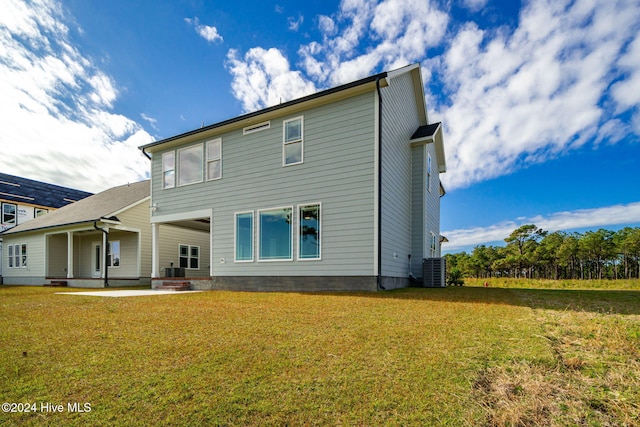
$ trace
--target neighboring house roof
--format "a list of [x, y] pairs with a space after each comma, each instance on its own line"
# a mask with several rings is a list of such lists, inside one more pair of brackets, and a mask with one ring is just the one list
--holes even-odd
[[0, 199], [17, 203], [27, 204], [53, 208], [60, 208], [69, 204], [83, 199], [92, 195], [92, 193], [51, 184], [6, 174], [0, 172]]
[[104, 220], [118, 221], [117, 215], [125, 209], [150, 197], [150, 180], [115, 187], [63, 207], [48, 214], [29, 221], [5, 231], [2, 235], [6, 235], [29, 231], [75, 224], [87, 223]]

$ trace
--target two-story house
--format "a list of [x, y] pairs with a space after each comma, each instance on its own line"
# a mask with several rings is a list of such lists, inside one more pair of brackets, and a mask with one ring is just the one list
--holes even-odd
[[422, 277], [422, 258], [440, 258], [440, 197], [445, 194], [438, 175], [446, 171], [441, 124], [428, 122], [420, 66], [416, 64], [393, 71], [385, 72], [347, 84], [145, 145], [139, 148], [151, 159], [152, 278], [154, 287], [166, 281], [162, 276], [160, 224], [207, 231], [210, 239], [209, 277], [190, 280], [193, 288], [203, 289], [272, 290], [376, 290], [408, 286], [410, 275]]
[[[57, 209], [92, 195], [92, 193], [2, 173], [0, 173], [0, 233]], [[3, 241], [0, 236], [0, 259], [2, 259]], [[4, 263], [0, 262], [0, 277], [2, 277]], [[17, 249], [13, 247], [9, 250], [13, 252]]]

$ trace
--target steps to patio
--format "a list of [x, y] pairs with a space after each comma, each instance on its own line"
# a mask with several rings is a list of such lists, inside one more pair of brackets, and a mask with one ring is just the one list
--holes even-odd
[[168, 281], [170, 282], [165, 282], [160, 286], [159, 286], [154, 289], [161, 290], [185, 291], [191, 290], [191, 286], [190, 282], [186, 281]]
[[61, 280], [51, 280], [51, 282], [47, 284], [44, 284], [45, 287], [67, 287], [67, 281]]

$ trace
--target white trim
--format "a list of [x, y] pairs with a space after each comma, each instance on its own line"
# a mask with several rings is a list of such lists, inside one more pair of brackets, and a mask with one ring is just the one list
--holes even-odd
[[243, 135], [246, 135], [264, 130], [270, 129], [270, 121], [271, 120], [259, 123], [249, 126], [243, 128]]
[[[304, 163], [304, 116], [300, 115], [283, 121], [282, 152], [282, 166], [285, 167], [296, 165]], [[286, 141], [286, 124], [295, 120], [300, 120], [300, 140]], [[291, 163], [286, 164], [286, 146], [295, 144], [300, 143], [301, 147], [300, 160], [299, 162]]]
[[[254, 210], [248, 210], [246, 211], [242, 211], [234, 212], [234, 263], [253, 263], [255, 260], [255, 240], [256, 233], [255, 218], [256, 216]], [[251, 260], [237, 260], [237, 216], [240, 214], [247, 214], [250, 213], [252, 221], [251, 228]]]
[[378, 267], [379, 263], [378, 258], [379, 253], [378, 249], [379, 243], [379, 236], [378, 223], [380, 214], [378, 207], [379, 192], [378, 190], [380, 185], [379, 180], [379, 167], [380, 149], [379, 121], [380, 117], [379, 104], [379, 94], [377, 90], [374, 93], [374, 147], [374, 166], [373, 195], [374, 193], [373, 204], [374, 219], [373, 226], [373, 255], [372, 259], [374, 260], [373, 267], [373, 275], [376, 276], [379, 274]]
[[[322, 219], [322, 202], [314, 202], [310, 203], [301, 204], [297, 205], [297, 225], [296, 229], [298, 247], [297, 254], [297, 261], [322, 261], [322, 234], [323, 230]], [[301, 234], [301, 221], [300, 212], [301, 208], [308, 207], [312, 206], [318, 206], [319, 211], [318, 214], [318, 241], [319, 245], [317, 258], [302, 258], [301, 253], [301, 246], [300, 242]]]
[[197, 210], [180, 213], [161, 215], [155, 215], [150, 218], [151, 223], [162, 223], [179, 221], [186, 220], [194, 220], [204, 218], [208, 218], [212, 221], [212, 209], [203, 209], [201, 210]]
[[[257, 262], [287, 262], [294, 261], [294, 241], [295, 243], [294, 218], [295, 211], [293, 204], [288, 206], [282, 206], [263, 209], [257, 209], [257, 216], [258, 219], [257, 224]], [[261, 259], [261, 243], [260, 216], [261, 212], [278, 210], [280, 209], [291, 209], [291, 217], [290, 221], [291, 233], [291, 258], [285, 259]]]
[[[182, 187], [200, 183], [204, 182], [205, 175], [204, 170], [204, 158], [205, 160], [204, 151], [204, 146], [203, 142], [198, 144], [190, 145], [177, 150], [176, 163], [176, 187]], [[181, 156], [181, 152], [194, 149], [195, 147], [200, 149], [201, 162], [200, 163], [200, 179], [198, 180], [186, 183], [181, 183], [180, 175], [181, 173], [181, 165], [180, 160]]]

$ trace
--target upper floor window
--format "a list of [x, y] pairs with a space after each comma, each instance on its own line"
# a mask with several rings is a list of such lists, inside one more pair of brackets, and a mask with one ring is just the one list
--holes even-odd
[[207, 180], [211, 180], [220, 179], [222, 176], [222, 139], [216, 139], [207, 142], [206, 145], [207, 161], [206, 165], [207, 175]]
[[175, 187], [175, 154], [174, 150], [169, 152], [163, 153], [162, 158], [163, 185], [163, 188], [171, 188]]
[[177, 151], [178, 155], [178, 185], [181, 186], [201, 182], [203, 181], [203, 144], [198, 144], [196, 145], [180, 149]]
[[303, 162], [303, 116], [283, 121], [283, 166], [298, 164]]
[[48, 209], [40, 208], [34, 208], [34, 213], [36, 218], [44, 215], [48, 213]]
[[7, 225], [16, 225], [17, 213], [17, 205], [8, 203], [2, 203], [2, 224]]

